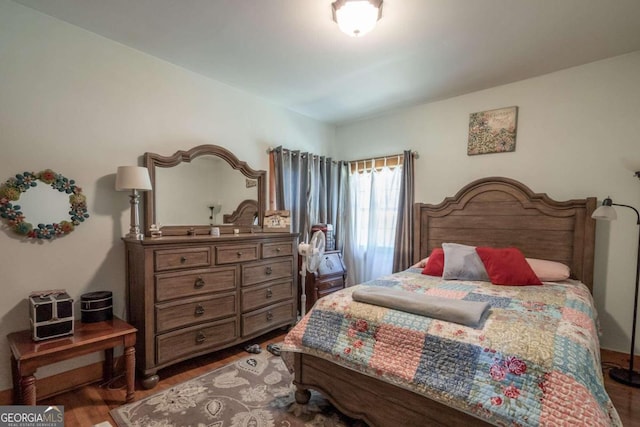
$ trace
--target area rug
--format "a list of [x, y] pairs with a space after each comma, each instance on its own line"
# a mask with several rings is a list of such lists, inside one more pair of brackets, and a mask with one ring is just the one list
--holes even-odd
[[349, 418], [342, 414], [317, 392], [313, 391], [310, 402], [305, 405], [296, 404], [294, 396], [295, 387], [292, 383], [292, 377], [281, 358], [264, 351], [262, 353], [251, 355], [209, 373], [137, 401], [112, 410], [111, 414], [118, 426], [173, 427], [191, 426], [196, 427], [250, 427], [311, 426], [341, 427], [366, 426], [366, 424]]

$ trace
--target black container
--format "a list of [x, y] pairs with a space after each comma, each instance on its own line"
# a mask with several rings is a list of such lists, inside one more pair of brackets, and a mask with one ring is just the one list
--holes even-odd
[[52, 290], [48, 291], [38, 291], [33, 293], [29, 296], [30, 308], [30, 321], [32, 332], [32, 337], [34, 341], [38, 341], [73, 334], [74, 328], [73, 299], [63, 290]]
[[111, 320], [113, 317], [113, 311], [112, 292], [108, 291], [98, 291], [81, 295], [81, 321], [84, 323], [90, 323]]

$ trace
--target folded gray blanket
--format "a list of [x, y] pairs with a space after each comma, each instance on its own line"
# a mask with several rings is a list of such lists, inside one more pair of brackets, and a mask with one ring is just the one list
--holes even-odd
[[355, 301], [381, 306], [424, 316], [456, 323], [468, 326], [477, 326], [490, 306], [487, 302], [460, 300], [415, 293], [396, 289], [372, 286], [363, 286], [353, 292], [352, 297]]

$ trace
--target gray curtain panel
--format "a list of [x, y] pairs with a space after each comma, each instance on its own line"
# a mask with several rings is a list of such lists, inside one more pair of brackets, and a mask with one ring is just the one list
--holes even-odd
[[279, 146], [270, 153], [274, 156], [275, 209], [289, 210], [291, 214], [293, 231], [300, 233], [300, 241], [308, 241], [311, 225], [319, 223], [333, 224], [336, 243], [336, 248], [341, 250], [344, 238], [344, 224], [346, 220], [344, 205], [346, 198], [348, 169], [346, 162], [334, 161], [330, 158], [309, 153], [285, 149]]
[[398, 211], [393, 267], [393, 272], [402, 271], [410, 267], [413, 263], [413, 249], [412, 245], [413, 237], [413, 215], [414, 193], [414, 157], [412, 152], [408, 150], [404, 151], [403, 170]]

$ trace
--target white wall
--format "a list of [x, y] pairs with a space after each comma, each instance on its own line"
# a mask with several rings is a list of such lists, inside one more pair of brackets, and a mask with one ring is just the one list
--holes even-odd
[[[117, 315], [124, 316], [124, 248], [120, 239], [129, 229], [129, 209], [127, 193], [114, 191], [116, 166], [140, 164], [142, 153], [149, 151], [166, 155], [201, 144], [217, 144], [229, 149], [255, 169], [268, 169], [266, 147], [281, 145], [322, 153], [334, 136], [334, 128], [286, 111], [262, 100], [103, 38], [6, 0], [0, 0], [0, 180], [5, 180], [17, 173], [50, 168], [76, 181], [87, 197], [91, 218], [69, 235], [52, 242], [27, 242], [5, 229], [0, 231], [0, 265], [2, 293], [0, 300], [0, 336], [29, 326], [27, 297], [30, 291], [64, 287], [79, 303], [81, 293], [98, 290], [114, 291], [114, 310]], [[8, 346], [3, 344], [0, 349], [0, 391], [12, 387]], [[40, 370], [40, 376], [50, 375], [64, 366]], [[73, 361], [67, 365], [78, 366], [99, 359]]]
[[[536, 192], [545, 192], [557, 200], [595, 196], [600, 200], [608, 195], [616, 202], [640, 207], [640, 182], [624, 164], [630, 160], [640, 167], [640, 51], [630, 54], [438, 102], [426, 104], [337, 128], [333, 152], [334, 158], [351, 159], [396, 153], [406, 149], [418, 150], [420, 156], [416, 163], [416, 202], [438, 203], [474, 179], [489, 176], [505, 176], [519, 180]], [[617, 222], [597, 224], [594, 296], [599, 313], [602, 330], [601, 345], [605, 348], [628, 352], [630, 343], [638, 232], [634, 214], [630, 209], [619, 208]], [[466, 156], [469, 113], [516, 105], [519, 109], [516, 152], [475, 156]]]

